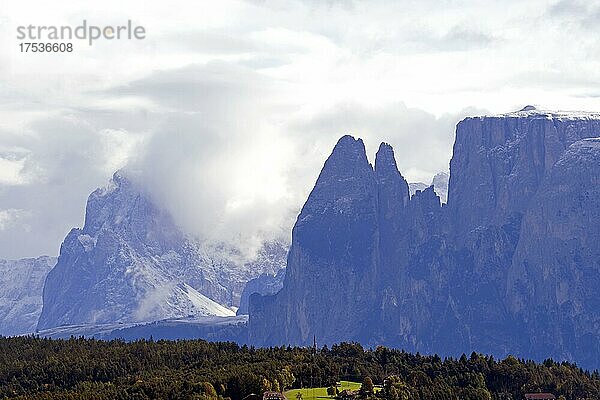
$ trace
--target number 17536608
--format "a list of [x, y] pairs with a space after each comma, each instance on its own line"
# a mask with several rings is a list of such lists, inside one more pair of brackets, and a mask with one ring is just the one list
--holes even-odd
[[19, 43], [21, 53], [22, 52], [46, 53], [69, 52], [73, 51], [73, 43], [45, 43], [27, 42]]

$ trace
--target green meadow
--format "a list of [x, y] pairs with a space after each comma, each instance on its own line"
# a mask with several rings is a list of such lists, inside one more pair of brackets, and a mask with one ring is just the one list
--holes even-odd
[[[315, 388], [295, 389], [287, 391], [284, 394], [288, 400], [297, 400], [298, 393], [302, 393], [302, 400], [306, 400], [329, 399], [333, 397], [327, 395], [327, 387], [318, 387], [320, 388]], [[340, 381], [337, 386], [337, 387], [340, 392], [347, 389], [350, 390], [357, 390], [361, 388], [361, 383], [349, 381]], [[375, 391], [379, 390], [376, 387]]]

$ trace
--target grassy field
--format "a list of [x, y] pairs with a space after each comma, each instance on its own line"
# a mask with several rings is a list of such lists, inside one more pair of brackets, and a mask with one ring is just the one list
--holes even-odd
[[[318, 388], [296, 389], [290, 390], [284, 393], [287, 399], [292, 400], [296, 400], [296, 397], [299, 392], [302, 393], [302, 400], [308, 400], [327, 399], [332, 398], [327, 395], [327, 387]], [[361, 387], [361, 383], [354, 382], [348, 381], [339, 382], [338, 390], [341, 391], [346, 389], [353, 390], [357, 390]]]

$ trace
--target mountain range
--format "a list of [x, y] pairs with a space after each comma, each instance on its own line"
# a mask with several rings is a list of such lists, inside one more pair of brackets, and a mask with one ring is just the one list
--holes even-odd
[[369, 346], [385, 345], [418, 352], [457, 355], [473, 351], [540, 359], [548, 357], [572, 361], [593, 369], [600, 365], [600, 253], [600, 114], [552, 112], [529, 106], [519, 111], [500, 115], [467, 118], [458, 123], [449, 173], [437, 173], [430, 184], [410, 183], [399, 172], [392, 146], [382, 143], [371, 166], [362, 140], [344, 135], [334, 147], [294, 225], [291, 246], [276, 241], [264, 243], [252, 261], [241, 261], [237, 250], [222, 243], [209, 243], [184, 233], [148, 193], [122, 170], [114, 174], [108, 187], [96, 189], [88, 198], [84, 226], [72, 229], [61, 244], [59, 259], [48, 257], [1, 262], [0, 335], [15, 335], [36, 332], [46, 337], [92, 336], [104, 339], [150, 337], [171, 339], [198, 337], [258, 345], [304, 345], [356, 341]]
[[447, 204], [443, 204], [431, 187], [410, 196], [408, 184], [398, 170], [391, 146], [382, 142], [372, 167], [369, 163], [362, 140], [347, 136], [341, 138], [328, 158], [294, 226], [283, 287], [276, 295], [250, 296], [249, 342], [258, 345], [311, 344], [315, 338], [321, 345], [353, 340], [370, 346], [385, 345], [418, 352], [454, 355], [476, 351], [502, 356], [509, 354], [540, 359], [548, 357], [575, 362], [596, 369], [600, 364], [600, 294], [595, 290], [600, 284], [600, 114], [585, 113], [560, 113], [527, 107], [517, 112], [494, 116], [466, 118], [458, 124], [451, 162]]
[[[42, 256], [35, 259], [0, 260], [0, 265], [4, 273], [0, 285], [3, 294], [0, 298], [0, 335], [28, 334], [38, 331], [51, 337], [90, 334], [99, 337], [112, 330], [159, 321], [191, 321], [195, 326], [204, 325], [214, 316], [225, 317], [248, 314], [248, 299], [252, 293], [273, 294], [282, 289], [285, 272], [285, 262], [288, 246], [278, 241], [265, 242], [251, 262], [240, 262], [237, 251], [224, 245], [207, 245], [181, 231], [166, 211], [156, 204], [144, 190], [127, 178], [124, 172], [118, 171], [113, 176], [108, 186], [96, 190], [89, 196], [83, 228], [74, 228], [66, 237], [61, 247], [59, 258]], [[146, 332], [139, 328], [133, 332]]]

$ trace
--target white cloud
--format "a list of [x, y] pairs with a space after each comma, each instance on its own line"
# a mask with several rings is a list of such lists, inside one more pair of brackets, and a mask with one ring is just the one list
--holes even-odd
[[24, 167], [25, 159], [8, 159], [0, 157], [0, 185], [7, 185], [7, 186], [23, 184], [27, 181], [25, 179], [21, 173]]
[[0, 253], [3, 258], [14, 258], [44, 254], [57, 254], [62, 240], [71, 227], [81, 226], [87, 195], [98, 186], [103, 186], [112, 172], [126, 163], [137, 139], [126, 132], [99, 128], [89, 123], [93, 119], [71, 115], [44, 119], [28, 125], [25, 130], [15, 133], [0, 132], [0, 141], [3, 145], [1, 156], [18, 161], [18, 173], [10, 185], [0, 183], [0, 209], [7, 210], [4, 214], [4, 229], [0, 230]]
[[[600, 9], [600, 2], [515, 1], [336, 1], [288, 0], [196, 2], [128, 1], [104, 0], [102, 4], [67, 0], [48, 6], [46, 2], [2, 2], [0, 13], [0, 210], [25, 210], [24, 214], [0, 232], [0, 258], [56, 253], [63, 235], [73, 226], [81, 225], [86, 197], [93, 188], [105, 184], [112, 171], [128, 163], [160, 202], [166, 205], [187, 228], [209, 238], [240, 243], [249, 248], [264, 236], [286, 234], [336, 139], [347, 132], [365, 138], [371, 158], [380, 140], [394, 144], [401, 172], [411, 180], [429, 181], [434, 172], [447, 168], [455, 123], [467, 113], [506, 112], [534, 102], [546, 108], [600, 110], [600, 45], [594, 23]], [[148, 37], [142, 41], [99, 42], [91, 47], [77, 42], [71, 55], [19, 53], [14, 28], [26, 24], [56, 25], [81, 23], [84, 18], [95, 24], [119, 24], [128, 19], [145, 26]]]
[[[20, 223], [22, 218], [27, 216], [28, 213], [24, 210], [20, 209], [7, 209], [3, 210], [0, 210], [0, 231], [3, 231], [9, 229], [14, 226]], [[22, 226], [27, 230], [29, 226]]]

